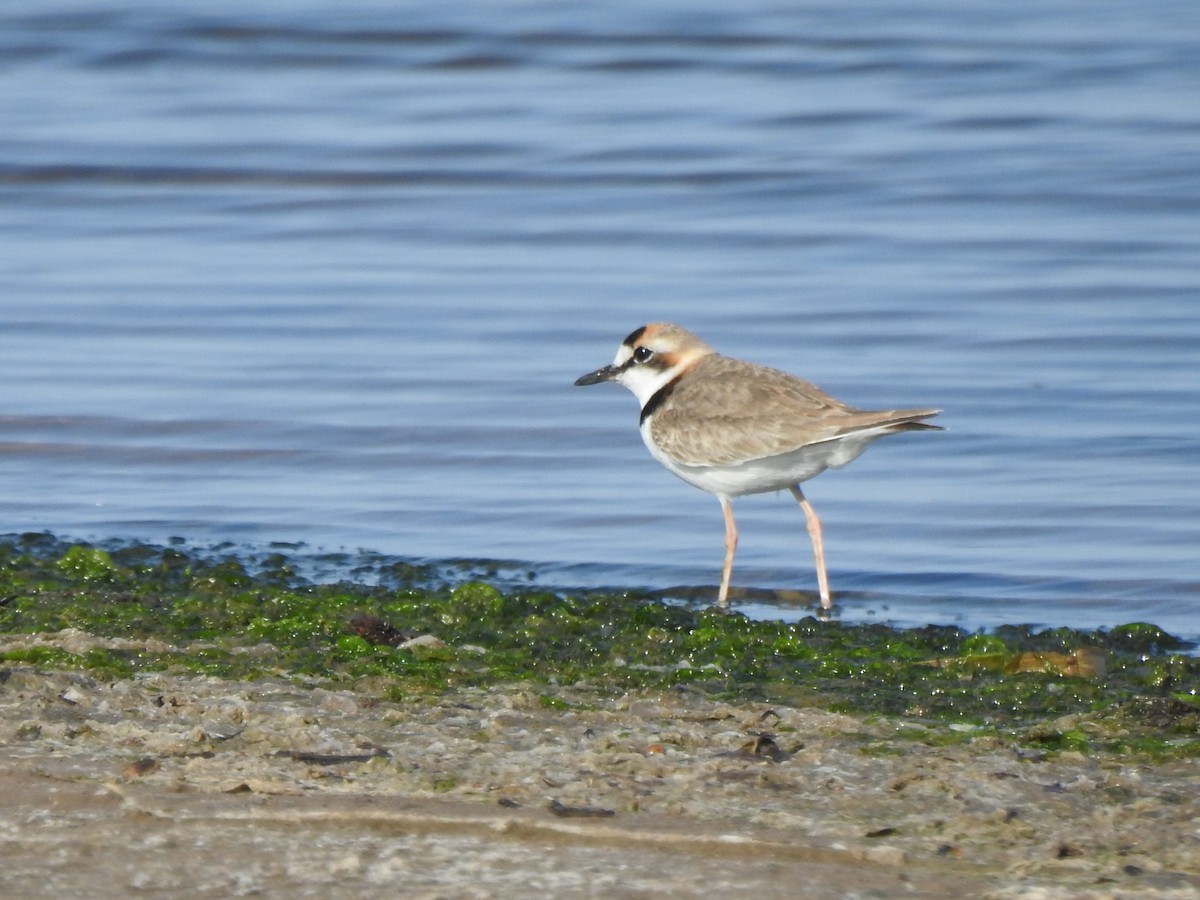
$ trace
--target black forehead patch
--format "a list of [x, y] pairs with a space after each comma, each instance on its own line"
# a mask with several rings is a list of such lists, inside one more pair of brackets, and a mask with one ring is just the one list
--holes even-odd
[[636, 345], [642, 336], [646, 329], [646, 326], [642, 326], [631, 333], [624, 339], [623, 344], [632, 347]]

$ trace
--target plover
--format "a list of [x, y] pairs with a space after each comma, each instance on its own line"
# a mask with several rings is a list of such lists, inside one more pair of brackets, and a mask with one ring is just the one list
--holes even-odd
[[724, 356], [684, 328], [668, 323], [651, 323], [635, 330], [621, 343], [613, 363], [577, 378], [576, 386], [615, 380], [630, 390], [641, 404], [640, 432], [653, 457], [686, 482], [715, 495], [721, 504], [725, 525], [725, 553], [717, 606], [727, 608], [731, 571], [738, 538], [731, 502], [737, 496], [789, 489], [804, 511], [813, 548], [822, 609], [832, 605], [825, 565], [821, 522], [799, 485], [828, 468], [838, 468], [857, 458], [871, 441], [889, 433], [941, 429], [921, 421], [938, 414], [938, 409], [867, 411], [848, 406], [801, 379], [781, 371]]

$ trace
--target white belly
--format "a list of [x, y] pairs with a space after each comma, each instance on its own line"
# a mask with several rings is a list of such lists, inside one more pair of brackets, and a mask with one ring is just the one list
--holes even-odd
[[842, 466], [856, 458], [879, 433], [871, 432], [821, 442], [776, 456], [750, 460], [730, 465], [710, 466], [682, 464], [663, 453], [649, 438], [648, 429], [642, 428], [643, 438], [652, 455], [675, 475], [696, 487], [719, 496], [730, 497], [781, 490], [800, 484], [827, 469]]

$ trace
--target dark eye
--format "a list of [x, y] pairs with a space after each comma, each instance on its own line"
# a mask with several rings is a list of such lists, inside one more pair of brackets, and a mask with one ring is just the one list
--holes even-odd
[[634, 351], [633, 358], [636, 363], [644, 363], [653, 357], [654, 353], [652, 350], [644, 346], [640, 346]]

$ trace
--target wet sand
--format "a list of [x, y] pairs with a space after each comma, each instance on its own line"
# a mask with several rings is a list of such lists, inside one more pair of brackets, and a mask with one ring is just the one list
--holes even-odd
[[85, 676], [18, 666], [7, 670], [0, 692], [0, 876], [6, 898], [58, 896], [504, 897], [539, 892], [562, 897], [1120, 897], [1200, 897], [1200, 767], [1190, 760], [1154, 764], [1074, 753], [1032, 754], [993, 734], [969, 740], [943, 724], [754, 704], [727, 705], [690, 690], [608, 697], [581, 686], [553, 691], [520, 684], [456, 691], [407, 703], [372, 698], [370, 690], [332, 690], [291, 680], [241, 682], [154, 673], [102, 684]]

